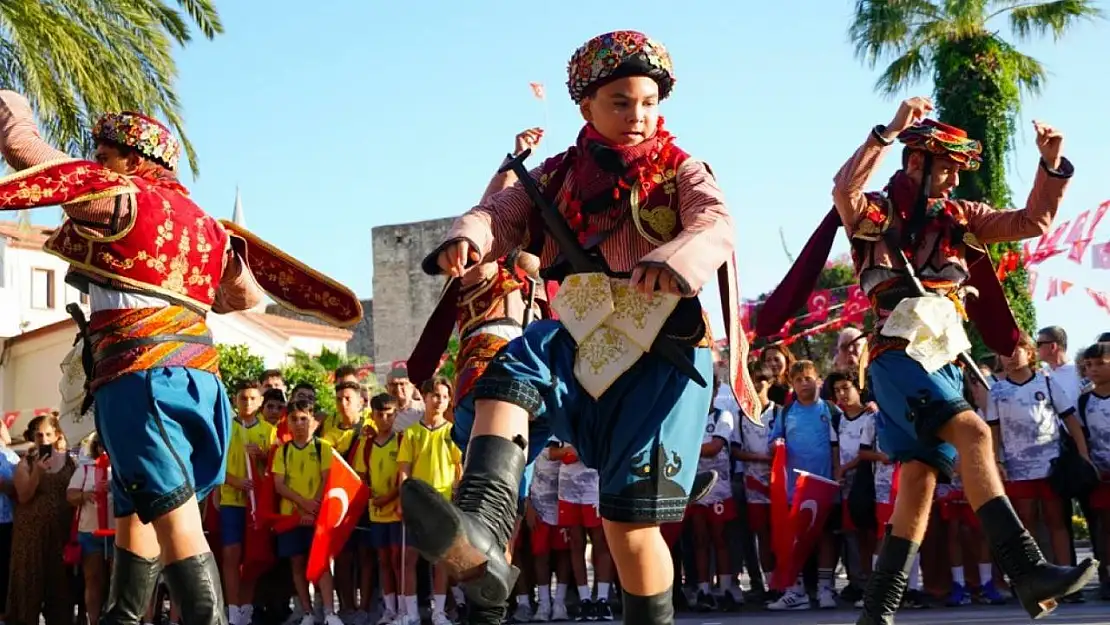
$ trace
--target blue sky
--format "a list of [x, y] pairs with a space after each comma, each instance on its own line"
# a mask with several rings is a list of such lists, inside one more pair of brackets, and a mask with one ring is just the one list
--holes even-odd
[[[889, 120], [898, 104], [871, 91], [877, 73], [856, 60], [846, 34], [852, 1], [702, 2], [698, 12], [672, 2], [417, 2], [395, 3], [336, 0], [312, 3], [272, 0], [265, 3], [219, 2], [227, 33], [213, 42], [200, 41], [179, 53], [180, 87], [190, 136], [200, 153], [201, 178], [190, 184], [199, 203], [215, 215], [230, 216], [237, 184], [241, 188], [248, 227], [295, 256], [342, 281], [364, 297], [371, 295], [370, 230], [372, 226], [457, 215], [472, 206], [520, 129], [548, 123], [543, 156], [569, 145], [582, 123], [564, 88], [566, 61], [576, 47], [593, 35], [620, 28], [641, 29], [666, 44], [674, 58], [679, 83], [662, 109], [681, 146], [712, 165], [729, 199], [736, 224], [742, 293], [750, 298], [773, 287], [789, 267], [779, 239], [779, 227], [796, 253], [830, 205], [831, 177], [873, 126]], [[1010, 175], [1015, 197], [1024, 202], [1038, 158], [1032, 139], [1031, 119], [1047, 120], [1066, 133], [1065, 151], [1078, 169], [1061, 211], [1061, 222], [1110, 198], [1110, 125], [1104, 120], [1110, 85], [1103, 79], [1110, 52], [1110, 23], [1081, 25], [1061, 46], [1041, 39], [1020, 46], [1047, 66], [1050, 78], [1043, 96], [1026, 99]], [[1110, 316], [1096, 307], [1083, 288], [1110, 289], [1110, 273], [1076, 265], [1060, 257], [1040, 267], [1037, 321], [1065, 325], [1077, 345], [1110, 328]], [[1069, 278], [1077, 287], [1065, 297], [1044, 301], [1049, 276]], [[528, 91], [532, 80], [547, 85], [547, 111]], [[878, 188], [894, 170], [891, 158], [872, 182]], [[1095, 241], [1110, 240], [1110, 217], [1106, 218]], [[905, 96], [931, 93], [931, 84], [922, 84]], [[848, 249], [842, 239], [833, 254]]]

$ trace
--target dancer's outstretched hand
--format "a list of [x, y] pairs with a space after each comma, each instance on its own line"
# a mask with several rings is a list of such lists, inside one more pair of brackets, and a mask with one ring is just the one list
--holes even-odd
[[524, 130], [516, 136], [513, 155], [517, 156], [526, 150], [530, 149], [535, 150], [539, 145], [542, 140], [544, 131], [542, 128], [537, 127]]
[[461, 239], [450, 243], [438, 254], [437, 264], [444, 273], [452, 277], [461, 277], [466, 271], [468, 265], [472, 262], [478, 262], [480, 258], [479, 251], [472, 246], [468, 241]]
[[1047, 124], [1034, 120], [1033, 124], [1037, 135], [1036, 139], [1036, 143], [1041, 154], [1042, 158], [1047, 166], [1052, 169], [1057, 169], [1059, 166], [1063, 140], [1063, 135], [1053, 127]]
[[888, 133], [896, 135], [925, 119], [934, 109], [933, 102], [929, 97], [911, 97], [901, 103], [892, 120], [886, 127]]

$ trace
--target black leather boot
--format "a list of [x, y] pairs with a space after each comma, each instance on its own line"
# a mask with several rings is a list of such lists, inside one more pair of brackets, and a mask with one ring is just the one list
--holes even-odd
[[863, 599], [864, 605], [856, 625], [893, 625], [895, 613], [899, 608], [908, 585], [910, 571], [920, 545], [907, 539], [898, 537], [888, 533], [884, 541], [874, 570], [868, 580]]
[[472, 605], [468, 606], [467, 615], [460, 622], [466, 625], [500, 625], [504, 622], [507, 611], [507, 604], [495, 607]]
[[514, 529], [517, 496], [526, 461], [524, 439], [511, 440], [496, 436], [478, 436], [469, 441], [465, 470], [456, 490], [454, 503], [446, 501], [432, 486], [418, 480], [409, 479], [401, 487], [401, 500], [408, 544], [429, 561], [445, 566], [450, 576], [459, 581], [473, 605], [491, 607], [504, 606], [514, 588], [519, 571], [505, 560], [505, 550]]
[[143, 558], [116, 545], [111, 576], [109, 593], [99, 622], [103, 625], [140, 625], [153, 596], [158, 578], [162, 568], [158, 558], [149, 559]]
[[220, 572], [212, 552], [207, 552], [172, 563], [164, 568], [163, 576], [172, 600], [179, 607], [183, 625], [227, 625], [227, 615], [221, 585]]
[[1098, 560], [1086, 559], [1077, 566], [1059, 566], [1048, 563], [1030, 533], [1023, 527], [1008, 498], [1002, 495], [989, 501], [977, 510], [977, 515], [1000, 568], [1010, 579], [1014, 593], [1023, 607], [1034, 620], [1046, 616], [1056, 609], [1058, 599], [1079, 591], [1097, 575]]
[[673, 587], [661, 593], [651, 596], [640, 596], [624, 591], [622, 607], [623, 609], [622, 622], [627, 624], [642, 625], [673, 625], [675, 621], [675, 611], [672, 597]]

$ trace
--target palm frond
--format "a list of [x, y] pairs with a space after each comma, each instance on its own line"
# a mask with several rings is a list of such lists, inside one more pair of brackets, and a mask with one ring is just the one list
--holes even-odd
[[212, 39], [218, 34], [224, 34], [224, 29], [217, 10], [212, 0], [179, 0], [177, 2], [193, 21], [195, 25], [207, 39]]
[[1104, 12], [1090, 0], [1058, 0], [1050, 2], [1017, 4], [1002, 10], [998, 13], [1009, 13], [1010, 27], [1015, 37], [1020, 40], [1028, 40], [1035, 36], [1041, 36], [1051, 33], [1054, 41], [1058, 41], [1069, 29], [1081, 22], [1104, 18]]
[[849, 28], [849, 37], [854, 42], [856, 55], [873, 67], [885, 56], [902, 54], [913, 46], [916, 30], [920, 25], [941, 19], [944, 11], [928, 0], [857, 0], [853, 21]]
[[1013, 69], [1018, 86], [1026, 93], [1032, 95], [1039, 95], [1047, 76], [1043, 65], [1037, 60], [1014, 49], [1010, 49], [1006, 55], [1006, 61]]
[[906, 87], [922, 80], [931, 69], [932, 61], [931, 48], [926, 46], [917, 46], [907, 50], [899, 57], [889, 64], [876, 82], [876, 90], [887, 96], [894, 95]]

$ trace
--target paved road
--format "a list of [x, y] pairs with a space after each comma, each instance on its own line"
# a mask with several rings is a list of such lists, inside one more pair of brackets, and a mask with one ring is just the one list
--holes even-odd
[[[755, 610], [747, 610], [738, 613], [704, 614], [684, 614], [676, 621], [685, 625], [855, 625], [857, 612], [853, 610], [822, 611], [814, 610], [799, 612], [777, 613]], [[1019, 607], [1010, 605], [998, 607], [982, 606], [904, 611], [899, 613], [896, 621], [897, 625], [930, 624], [987, 625], [1018, 625], [1032, 622]], [[1110, 623], [1110, 603], [1091, 601], [1083, 605], [1063, 605], [1052, 615], [1035, 623], [1063, 625], [1102, 625]]]

